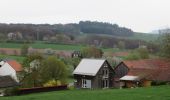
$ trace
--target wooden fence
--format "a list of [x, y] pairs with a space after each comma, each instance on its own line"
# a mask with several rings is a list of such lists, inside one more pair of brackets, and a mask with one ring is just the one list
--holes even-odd
[[61, 86], [46, 87], [41, 87], [27, 88], [23, 88], [19, 89], [19, 94], [18, 92], [19, 95], [26, 94], [34, 93], [45, 92], [54, 91], [65, 90], [69, 89], [67, 87], [67, 85], [63, 85]]

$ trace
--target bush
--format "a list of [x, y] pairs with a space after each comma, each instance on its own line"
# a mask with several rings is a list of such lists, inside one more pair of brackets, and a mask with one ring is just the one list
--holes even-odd
[[57, 80], [51, 80], [49, 81], [42, 86], [46, 87], [57, 86], [61, 86], [61, 84], [62, 86], [61, 81]]
[[155, 81], [151, 83], [153, 86], [166, 85], [168, 83], [166, 82], [155, 82]]
[[17, 87], [13, 87], [15, 88], [9, 88], [4, 91], [4, 92], [6, 96], [10, 96], [19, 95], [19, 88]]

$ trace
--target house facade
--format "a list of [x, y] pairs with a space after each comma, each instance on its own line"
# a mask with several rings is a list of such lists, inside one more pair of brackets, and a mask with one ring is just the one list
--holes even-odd
[[114, 72], [112, 68], [107, 61], [108, 60], [100, 59], [82, 59], [78, 66], [76, 68], [73, 73], [75, 80], [75, 87], [78, 88], [88, 88], [92, 89], [103, 88], [108, 88], [113, 87], [113, 78]]
[[82, 53], [79, 51], [75, 51], [71, 54], [72, 58], [82, 58]]
[[121, 63], [118, 64], [114, 69], [114, 74], [113, 81], [114, 79], [113, 84], [114, 88], [119, 88], [123, 85], [125, 84], [121, 82], [120, 79], [122, 77], [128, 74], [129, 70], [129, 69], [125, 64], [121, 62]]

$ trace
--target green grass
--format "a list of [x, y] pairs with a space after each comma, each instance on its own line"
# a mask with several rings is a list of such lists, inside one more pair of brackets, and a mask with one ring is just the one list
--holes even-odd
[[23, 61], [25, 57], [19, 56], [6, 55], [0, 55], [0, 59], [13, 59], [17, 61], [22, 62]]
[[[78, 50], [84, 46], [78, 45], [71, 45], [57, 44], [46, 44], [41, 42], [38, 42], [34, 43], [28, 45], [34, 48], [41, 49], [50, 48], [58, 50]], [[0, 43], [0, 47], [3, 48], [21, 48], [23, 44], [19, 43]]]
[[[68, 50], [72, 51], [76, 50], [80, 50], [85, 47], [87, 46], [79, 45], [74, 45], [60, 44], [48, 44], [41, 42], [36, 42], [28, 45], [30, 46], [37, 49], [43, 49], [50, 48], [56, 50]], [[15, 49], [21, 48], [23, 44], [19, 43], [0, 43], [0, 47], [3, 48], [17, 48]], [[108, 48], [103, 48], [103, 51], [114, 51], [112, 52], [120, 51], [118, 49]]]
[[5, 97], [0, 97], [0, 100], [170, 100], [170, 86], [160, 86], [156, 87], [143, 88], [129, 89], [118, 89], [94, 90], [71, 90], [59, 91], [51, 92], [41, 93], [25, 95], [21, 96]]
[[136, 39], [147, 41], [154, 41], [158, 39], [159, 35], [160, 34], [156, 34], [142, 33], [135, 33], [134, 36], [130, 37], [126, 37], [129, 39], [138, 40]]
[[123, 37], [119, 36], [115, 36], [107, 34], [84, 34], [79, 36], [79, 37], [83, 37], [82, 38], [87, 36], [96, 35], [107, 37], [114, 37], [122, 39], [123, 38], [124, 39], [137, 40], [141, 40], [149, 42], [149, 41], [153, 41], [157, 40], [157, 39], [159, 36], [159, 34], [142, 33], [136, 32], [135, 32], [133, 36], [129, 36]]

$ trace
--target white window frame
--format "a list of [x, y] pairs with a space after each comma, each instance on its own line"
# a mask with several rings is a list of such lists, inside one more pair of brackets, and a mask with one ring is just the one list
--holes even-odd
[[91, 88], [91, 80], [83, 79], [82, 80], [82, 88]]
[[103, 81], [103, 88], [109, 88], [109, 81], [110, 80], [106, 79], [101, 80]]

